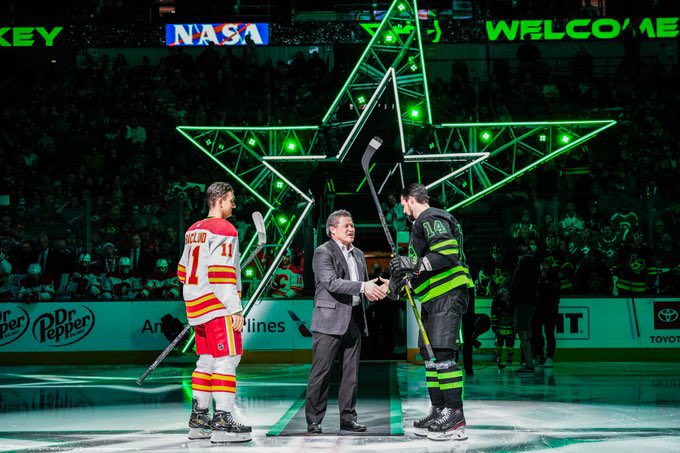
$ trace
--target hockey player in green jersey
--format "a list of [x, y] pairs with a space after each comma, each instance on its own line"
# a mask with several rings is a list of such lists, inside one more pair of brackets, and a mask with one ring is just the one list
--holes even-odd
[[402, 190], [401, 199], [405, 214], [413, 221], [408, 257], [396, 256], [390, 262], [391, 273], [390, 292], [394, 296], [398, 295], [408, 280], [421, 305], [421, 315], [424, 327], [436, 357], [429, 357], [421, 334], [419, 340], [419, 348], [426, 361], [426, 379], [431, 405], [426, 416], [414, 422], [415, 434], [434, 440], [467, 440], [462, 398], [463, 388], [463, 373], [456, 361], [457, 340], [462, 316], [468, 305], [468, 289], [474, 286], [464, 259], [462, 230], [456, 219], [446, 211], [429, 206], [429, 199], [426, 187], [421, 184], [409, 184]]

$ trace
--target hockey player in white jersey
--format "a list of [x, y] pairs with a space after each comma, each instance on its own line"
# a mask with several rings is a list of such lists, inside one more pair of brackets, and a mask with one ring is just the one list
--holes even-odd
[[174, 300], [178, 298], [180, 294], [179, 283], [177, 276], [168, 272], [168, 262], [164, 259], [158, 259], [156, 262], [154, 273], [144, 281], [143, 289], [140, 294], [141, 298], [146, 299], [150, 298], [165, 299], [170, 299]]
[[33, 263], [28, 266], [27, 275], [20, 283], [20, 288], [16, 296], [17, 301], [28, 303], [39, 301], [49, 301], [54, 298], [55, 292], [53, 281], [49, 276], [45, 275], [41, 276], [41, 266], [37, 263]]
[[118, 272], [108, 277], [108, 283], [105, 290], [109, 292], [110, 296], [108, 299], [112, 298], [116, 300], [133, 300], [138, 299], [143, 288], [142, 279], [136, 276], [131, 273], [132, 265], [131, 260], [128, 256], [124, 256], [119, 259], [118, 266]]
[[86, 253], [79, 254], [77, 271], [70, 274], [68, 282], [65, 288], [65, 292], [70, 294], [72, 300], [97, 300], [102, 299], [102, 286], [101, 277], [99, 273], [92, 270], [91, 265], [91, 256]]
[[302, 291], [304, 286], [302, 272], [299, 267], [293, 264], [293, 255], [292, 250], [288, 249], [280, 265], [276, 270], [273, 276], [271, 286], [271, 296], [275, 298], [292, 298], [302, 296]]
[[[236, 206], [233, 188], [225, 182], [215, 182], [205, 191], [209, 210], [208, 217], [193, 224], [186, 232], [184, 250], [176, 272], [184, 286], [183, 291], [188, 321], [194, 328], [197, 354], [199, 358], [192, 379], [193, 404], [189, 425], [189, 439], [211, 438], [212, 443], [231, 442], [243, 442], [251, 440], [252, 428], [236, 422], [233, 417], [236, 389], [236, 368], [242, 355], [242, 341], [241, 337], [244, 321], [241, 300], [241, 275], [239, 263], [239, 244], [237, 229], [227, 220]], [[216, 403], [212, 420], [209, 413], [211, 398]]]

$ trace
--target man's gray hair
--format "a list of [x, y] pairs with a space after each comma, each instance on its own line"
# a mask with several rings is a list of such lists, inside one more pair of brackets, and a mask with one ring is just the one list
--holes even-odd
[[342, 209], [335, 211], [329, 215], [327, 219], [326, 226], [326, 232], [328, 237], [331, 237], [330, 230], [330, 226], [337, 227], [339, 223], [339, 219], [342, 217], [347, 217], [351, 218], [351, 215], [349, 211]]

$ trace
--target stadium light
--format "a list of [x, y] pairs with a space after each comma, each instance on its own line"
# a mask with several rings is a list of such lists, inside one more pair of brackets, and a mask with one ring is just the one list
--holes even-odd
[[290, 140], [286, 143], [286, 147], [287, 151], [291, 152], [295, 152], [297, 148], [297, 144], [292, 140]]
[[244, 271], [244, 276], [247, 278], [253, 278], [255, 273], [253, 268], [251, 267], [247, 267]]
[[483, 131], [480, 136], [482, 141], [485, 142], [485, 143], [490, 141], [492, 137], [491, 133], [488, 131]]
[[285, 225], [288, 221], [288, 217], [284, 214], [279, 214], [277, 217], [277, 221], [279, 224], [280, 225]]

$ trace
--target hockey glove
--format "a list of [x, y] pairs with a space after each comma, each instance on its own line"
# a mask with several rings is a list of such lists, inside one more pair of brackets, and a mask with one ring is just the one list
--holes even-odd
[[409, 277], [420, 272], [420, 259], [401, 256], [395, 256], [390, 261], [390, 270], [392, 278], [398, 280], [402, 280], [404, 276]]
[[404, 276], [398, 279], [396, 277], [392, 277], [389, 281], [388, 289], [387, 293], [387, 297], [392, 300], [397, 300], [399, 299], [405, 285], [406, 285], [407, 280]]

